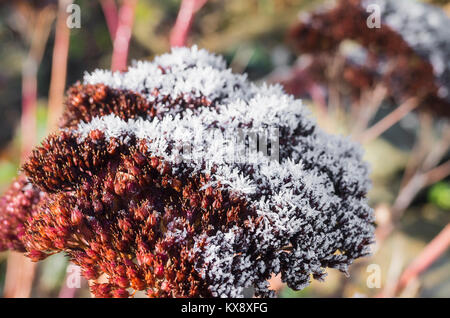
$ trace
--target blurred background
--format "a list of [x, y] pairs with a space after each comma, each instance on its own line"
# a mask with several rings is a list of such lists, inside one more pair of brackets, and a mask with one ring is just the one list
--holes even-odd
[[[65, 26], [73, 11], [65, 11], [72, 1], [0, 1], [0, 190], [1, 194], [17, 175], [20, 164], [33, 145], [38, 144], [47, 133], [55, 128], [65, 90], [83, 77], [83, 73], [98, 68], [122, 69], [132, 60], [147, 60], [170, 49], [171, 45], [197, 45], [224, 56], [234, 72], [246, 72], [253, 81], [279, 82], [291, 93], [303, 99], [323, 128], [331, 132], [345, 134], [362, 143], [365, 150], [365, 158], [371, 165], [373, 187], [369, 194], [370, 204], [376, 212], [377, 239], [372, 256], [359, 260], [352, 266], [349, 278], [334, 270], [329, 270], [326, 282], [314, 282], [302, 291], [294, 291], [284, 286], [276, 276], [270, 282], [280, 297], [450, 297], [450, 291], [450, 165], [449, 93], [450, 89], [450, 1], [422, 1], [426, 6], [417, 5], [416, 0], [403, 0], [398, 3], [410, 3], [415, 9], [409, 21], [407, 5], [381, 14], [381, 29], [374, 37], [371, 28], [357, 28], [360, 1], [268, 0], [141, 0], [137, 1], [83, 0], [73, 2], [80, 7], [79, 29], [76, 20], [72, 20], [72, 29]], [[90, 297], [86, 281], [79, 290], [67, 291], [66, 280], [68, 262], [64, 255], [53, 255], [36, 266], [16, 265], [19, 261], [7, 253], [0, 253], [0, 295], [42, 297]], [[129, 49], [125, 54], [118, 51], [119, 41]], [[424, 21], [424, 26], [417, 26], [413, 18]], [[414, 25], [418, 28], [412, 36], [407, 34]], [[127, 37], [126, 26], [131, 26], [131, 33]], [[24, 284], [26, 291], [18, 290]]]

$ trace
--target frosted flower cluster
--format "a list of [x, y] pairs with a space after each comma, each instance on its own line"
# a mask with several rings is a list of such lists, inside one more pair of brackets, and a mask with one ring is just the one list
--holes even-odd
[[[143, 290], [152, 297], [240, 297], [245, 288], [253, 288], [257, 296], [271, 296], [267, 281], [274, 274], [281, 274], [283, 281], [296, 290], [305, 288], [312, 278], [324, 279], [327, 268], [335, 268], [345, 273], [354, 259], [368, 254], [373, 240], [373, 212], [367, 203], [366, 194], [370, 185], [367, 165], [363, 162], [361, 148], [345, 138], [330, 135], [320, 130], [301, 101], [283, 92], [280, 86], [256, 85], [248, 81], [245, 75], [233, 74], [223, 59], [197, 47], [176, 49], [149, 62], [136, 62], [125, 74], [99, 70], [86, 74], [82, 84], [77, 84], [69, 90], [66, 110], [60, 131], [48, 137], [24, 166], [29, 185], [45, 193], [40, 202], [21, 208], [34, 211], [14, 245], [22, 244], [29, 257], [37, 260], [58, 252], [66, 252], [90, 280], [105, 274], [109, 282], [93, 284], [93, 293], [101, 297], [128, 297], [132, 290]], [[268, 154], [263, 153], [261, 140], [251, 152], [248, 138], [241, 146], [246, 160], [237, 160], [223, 147], [228, 139], [244, 131], [257, 136], [266, 136], [269, 129], [276, 130], [276, 139], [266, 138]], [[186, 157], [186, 144], [191, 149]], [[271, 154], [278, 152], [277, 161]]]
[[400, 34], [407, 43], [420, 55], [431, 63], [437, 80], [440, 84], [440, 88], [439, 93], [441, 97], [450, 101], [450, 92], [448, 91], [450, 84], [450, 19], [443, 10], [433, 5], [413, 0], [365, 0], [361, 3], [366, 7], [371, 4], [375, 4], [379, 6], [381, 11], [381, 18], [384, 23]]
[[[310, 62], [305, 71], [316, 82], [328, 85], [327, 70], [336, 58], [342, 62], [341, 70], [338, 74], [340, 82], [355, 100], [361, 99], [364, 92], [373, 91], [379, 84], [387, 88], [389, 97], [397, 104], [403, 103], [406, 99], [415, 98], [420, 100], [419, 111], [429, 111], [437, 115], [446, 117], [450, 116], [450, 36], [450, 19], [441, 8], [414, 0], [336, 0], [331, 5], [323, 6], [301, 17], [291, 30], [290, 38], [301, 54], [311, 54]], [[380, 14], [380, 26], [371, 28], [369, 21], [377, 20], [376, 14]], [[293, 86], [292, 92], [299, 91], [294, 78], [286, 87]]]

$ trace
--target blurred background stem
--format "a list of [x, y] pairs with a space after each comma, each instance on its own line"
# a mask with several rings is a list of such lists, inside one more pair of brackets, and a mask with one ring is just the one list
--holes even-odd
[[400, 278], [396, 287], [396, 292], [399, 292], [405, 288], [415, 279], [431, 265], [449, 248], [450, 244], [450, 224], [448, 224], [423, 250], [420, 254], [404, 271]]
[[62, 113], [64, 105], [64, 94], [66, 82], [68, 53], [69, 52], [70, 34], [70, 29], [66, 24], [66, 22], [68, 15], [66, 11], [67, 6], [74, 2], [71, 0], [59, 0], [59, 5], [58, 9], [55, 36], [55, 41], [53, 49], [52, 66], [50, 84], [48, 107], [48, 119], [47, 126], [49, 131], [53, 130], [57, 126], [57, 122]]
[[393, 297], [399, 294], [411, 284], [417, 281], [418, 276], [433, 264], [450, 246], [450, 223], [444, 227], [444, 228], [422, 251], [405, 269], [396, 282], [387, 285], [387, 286], [392, 285], [392, 288], [385, 288], [377, 297]]
[[203, 6], [204, 6], [207, 0], [182, 0], [175, 24], [171, 32], [170, 37], [170, 45], [173, 47], [182, 46], [186, 46], [187, 38], [192, 24], [194, 19], [195, 13]]
[[[35, 22], [30, 29], [32, 33], [29, 51], [22, 68], [22, 103], [21, 128], [21, 159], [22, 163], [26, 159], [37, 140], [37, 116], [37, 87], [38, 83], [37, 78], [38, 69], [41, 62], [46, 44], [49, 36], [51, 25], [54, 19], [54, 13], [51, 8], [47, 7], [35, 12], [36, 17]], [[11, 252], [8, 257], [4, 291], [4, 296], [9, 298], [24, 297], [30, 297], [32, 286], [36, 265], [23, 255], [19, 253]]]
[[111, 36], [111, 39], [114, 40], [117, 29], [118, 21], [118, 11], [117, 6], [114, 0], [100, 0], [100, 3], [102, 7], [103, 13], [105, 17], [109, 32]]
[[[113, 39], [113, 50], [111, 70], [115, 71], [122, 71], [126, 70], [127, 66], [127, 60], [130, 41], [131, 37], [134, 18], [135, 11], [137, 0], [123, 0], [123, 1], [118, 13], [118, 22], [117, 29], [115, 33], [110, 35]], [[109, 30], [115, 31], [111, 29]]]
[[37, 97], [37, 73], [49, 35], [51, 25], [54, 19], [54, 14], [52, 9], [47, 7], [37, 12], [36, 22], [32, 29], [33, 34], [32, 34], [29, 52], [25, 61], [23, 64], [22, 81], [22, 115], [21, 119], [22, 139], [22, 160], [26, 158], [30, 152], [36, 141], [36, 119]]
[[368, 129], [361, 134], [357, 139], [362, 143], [366, 143], [371, 141], [375, 139], [403, 118], [420, 104], [420, 100], [416, 97], [412, 97], [404, 102], [393, 111], [373, 126]]

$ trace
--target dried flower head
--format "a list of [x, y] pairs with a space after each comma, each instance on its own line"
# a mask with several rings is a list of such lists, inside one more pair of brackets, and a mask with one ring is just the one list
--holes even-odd
[[30, 183], [23, 174], [12, 183], [10, 187], [0, 200], [0, 251], [9, 249], [24, 252], [26, 251], [22, 243], [22, 238], [25, 232], [24, 224], [28, 217], [32, 216], [36, 210], [38, 204], [43, 198], [45, 194]]
[[[323, 57], [337, 52], [345, 59], [342, 77], [357, 94], [367, 88], [373, 87], [374, 83], [383, 83], [389, 90], [390, 95], [400, 102], [408, 97], [417, 96], [423, 97], [422, 107], [444, 116], [450, 117], [450, 20], [441, 8], [412, 0], [341, 0], [334, 6], [322, 8], [302, 17], [300, 22], [292, 28], [290, 35], [295, 45], [301, 53], [314, 53], [313, 73], [319, 81], [326, 82], [321, 76], [327, 62]], [[372, 11], [367, 9], [374, 4], [380, 8], [381, 18], [380, 28], [370, 28], [367, 24]], [[359, 45], [359, 50], [346, 51], [342, 49], [349, 40]]]
[[[94, 283], [90, 288], [98, 297], [127, 297], [135, 290], [143, 290], [151, 297], [241, 297], [244, 287], [254, 287], [258, 296], [271, 295], [266, 282], [272, 273], [281, 273], [283, 279], [291, 288], [300, 289], [309, 284], [311, 278], [324, 279], [327, 266], [346, 272], [353, 259], [366, 255], [373, 240], [373, 216], [365, 198], [369, 183], [367, 165], [361, 161], [361, 150], [348, 140], [326, 134], [318, 128], [301, 102], [284, 93], [280, 86], [254, 85], [243, 75], [232, 74], [222, 58], [194, 47], [173, 49], [171, 53], [156, 57], [153, 62], [136, 62], [125, 74], [99, 70], [85, 76], [83, 84], [76, 84], [69, 91], [61, 129], [47, 138], [23, 167], [27, 177], [5, 200], [12, 202], [14, 192], [24, 193], [24, 186], [44, 194], [37, 204], [11, 210], [2, 206], [0, 212], [7, 220], [13, 213], [24, 226], [14, 248], [25, 249], [30, 259], [39, 260], [53, 253], [63, 252], [82, 268], [83, 275], [93, 281], [103, 275], [107, 283]], [[262, 136], [271, 127], [280, 135], [267, 141], [271, 156], [279, 150], [279, 160], [262, 152], [262, 138], [257, 144], [257, 151], [246, 151], [250, 144], [249, 138], [228, 148], [227, 141], [245, 131]], [[246, 157], [240, 161], [230, 152], [234, 146]], [[23, 222], [26, 212], [30, 216]]]

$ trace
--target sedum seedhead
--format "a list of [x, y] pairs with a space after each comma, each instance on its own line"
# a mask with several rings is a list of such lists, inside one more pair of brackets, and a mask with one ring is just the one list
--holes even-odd
[[[272, 273], [279, 274], [291, 288], [302, 289], [310, 283], [311, 278], [324, 279], [327, 268], [336, 268], [345, 273], [354, 259], [368, 254], [373, 238], [373, 215], [365, 197], [369, 186], [367, 165], [362, 162], [360, 149], [348, 140], [327, 134], [318, 128], [301, 102], [284, 93], [280, 86], [254, 85], [243, 75], [232, 74], [222, 58], [195, 47], [173, 49], [171, 53], [156, 57], [153, 62], [137, 62], [123, 74], [99, 70], [85, 75], [83, 83], [75, 84], [69, 91], [61, 128], [37, 147], [23, 168], [26, 175], [19, 178], [5, 197], [0, 212], [2, 223], [0, 234], [2, 247], [25, 251], [35, 262], [55, 253], [64, 252], [81, 268], [84, 276], [94, 282], [90, 289], [98, 297], [128, 297], [138, 290], [152, 297], [241, 297], [244, 288], [253, 287], [257, 296], [271, 296], [267, 282]], [[267, 140], [267, 153], [263, 151], [264, 140], [260, 138], [253, 150], [250, 136], [264, 136], [269, 130], [275, 132]], [[230, 140], [244, 133], [249, 135], [230, 146]]]
[[[317, 80], [325, 83], [327, 79], [323, 78], [328, 61], [327, 57], [337, 52], [344, 58], [342, 78], [359, 98], [363, 90], [372, 89], [378, 83], [382, 83], [388, 90], [390, 95], [399, 103], [408, 98], [419, 95], [423, 100], [421, 108], [446, 117], [450, 117], [450, 19], [443, 10], [435, 6], [414, 0], [342, 0], [331, 6], [327, 6], [300, 17], [300, 21], [291, 29], [290, 38], [300, 53], [311, 53], [314, 60], [310, 71]], [[378, 13], [380, 20], [379, 28], [373, 24]], [[350, 51], [345, 49], [348, 42], [353, 44]]]

